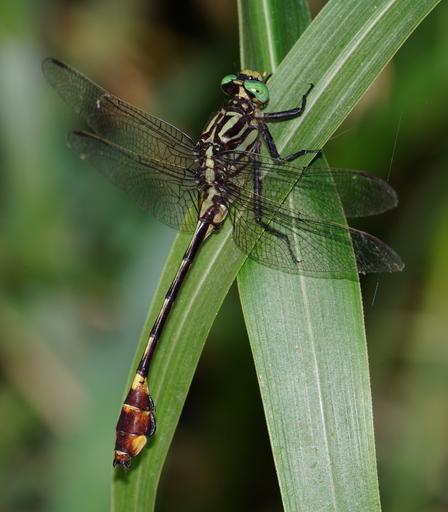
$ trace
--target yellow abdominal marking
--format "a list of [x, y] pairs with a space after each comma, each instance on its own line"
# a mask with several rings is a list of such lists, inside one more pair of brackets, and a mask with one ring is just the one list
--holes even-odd
[[205, 177], [206, 179], [209, 184], [213, 184], [213, 183], [215, 179], [215, 173], [213, 169], [208, 167], [206, 168]]
[[133, 382], [131, 386], [133, 390], [135, 390], [142, 387], [144, 385], [145, 385], [147, 379], [138, 373], [135, 374]]
[[143, 449], [147, 442], [147, 437], [144, 435], [139, 435], [132, 439], [131, 444], [133, 452], [133, 456], [135, 456], [139, 454], [142, 449]]
[[214, 219], [213, 219], [216, 224], [221, 224], [219, 223], [223, 222], [228, 212], [228, 210], [224, 205], [220, 204], [219, 207], [219, 211], [214, 217]]
[[145, 415], [148, 416], [152, 412], [140, 409], [138, 407], [130, 405], [125, 403], [124, 405], [123, 403], [122, 409], [127, 412], [137, 412], [142, 415], [145, 416]]

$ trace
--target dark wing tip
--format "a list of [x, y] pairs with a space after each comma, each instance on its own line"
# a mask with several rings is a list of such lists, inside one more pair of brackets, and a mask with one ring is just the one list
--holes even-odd
[[78, 130], [73, 131], [69, 132], [66, 139], [68, 148], [76, 154], [78, 155], [81, 160], [87, 160], [89, 155], [86, 151], [86, 141], [96, 137], [95, 135], [84, 131]]
[[389, 182], [373, 174], [363, 171], [357, 171], [357, 174], [368, 180], [373, 184], [377, 185], [379, 190], [381, 191], [381, 196], [384, 201], [381, 207], [376, 213], [382, 213], [391, 209], [397, 207], [399, 202], [397, 193], [393, 187], [389, 183]]
[[358, 270], [361, 274], [369, 273], [398, 272], [403, 270], [405, 266], [401, 258], [394, 249], [376, 237], [368, 233], [350, 228], [351, 239], [353, 248], [355, 253]]
[[405, 268], [405, 264], [397, 254], [396, 262], [395, 263], [395, 267], [393, 271], [403, 271]]
[[42, 70], [44, 75], [48, 78], [48, 72], [54, 67], [58, 67], [67, 69], [69, 67], [66, 65], [57, 59], [56, 59], [52, 57], [46, 57], [42, 62], [42, 66], [41, 64]]
[[391, 249], [390, 252], [389, 256], [389, 260], [386, 264], [386, 266], [382, 272], [391, 272], [389, 273], [404, 271], [402, 270], [406, 267], [404, 263], [396, 252]]
[[71, 130], [67, 135], [66, 140], [67, 144], [70, 149], [73, 149], [73, 144], [78, 138], [82, 137], [87, 133], [81, 130]]
[[378, 183], [384, 191], [388, 194], [389, 202], [385, 211], [393, 208], [397, 207], [399, 202], [397, 193], [393, 187], [391, 186], [389, 182], [375, 175], [370, 175], [370, 178]]
[[379, 179], [381, 178], [375, 177], [378, 180], [382, 182], [382, 186], [385, 192], [386, 190], [389, 198], [389, 202], [385, 211], [397, 207], [398, 203], [399, 202], [397, 193], [393, 187], [386, 181]]

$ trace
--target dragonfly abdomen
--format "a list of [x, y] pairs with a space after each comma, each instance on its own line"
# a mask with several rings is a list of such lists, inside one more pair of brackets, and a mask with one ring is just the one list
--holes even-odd
[[128, 468], [133, 457], [139, 454], [145, 445], [148, 438], [154, 434], [156, 429], [156, 422], [154, 412], [154, 404], [149, 393], [148, 385], [146, 377], [137, 372], [132, 385], [124, 402], [116, 428], [116, 434], [115, 455], [113, 465], [118, 465]]

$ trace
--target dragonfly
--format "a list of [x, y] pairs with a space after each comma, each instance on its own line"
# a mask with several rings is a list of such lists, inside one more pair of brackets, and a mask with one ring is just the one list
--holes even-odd
[[281, 112], [264, 111], [269, 101], [268, 74], [250, 70], [227, 75], [221, 80], [221, 88], [229, 101], [210, 117], [197, 143], [176, 127], [129, 104], [97, 85], [78, 71], [55, 59], [47, 58], [42, 65], [45, 77], [63, 99], [85, 121], [90, 131], [72, 131], [68, 137], [68, 144], [75, 153], [91, 164], [110, 181], [128, 193], [139, 205], [169, 226], [192, 233], [192, 237], [152, 328], [130, 389], [123, 403], [116, 428], [116, 440], [113, 464], [127, 469], [156, 430], [155, 405], [149, 391], [148, 379], [151, 363], [165, 324], [187, 274], [201, 246], [229, 217], [233, 227], [233, 238], [237, 247], [260, 264], [289, 273], [353, 272], [354, 262], [347, 257], [347, 249], [354, 255], [358, 273], [401, 271], [404, 265], [396, 252], [375, 236], [334, 221], [342, 206], [345, 217], [359, 217], [381, 213], [397, 206], [397, 195], [388, 183], [370, 174], [354, 170], [296, 166], [289, 163], [316, 150], [302, 150], [281, 157], [268, 125], [297, 118], [303, 114], [314, 86], [310, 84], [297, 107]]

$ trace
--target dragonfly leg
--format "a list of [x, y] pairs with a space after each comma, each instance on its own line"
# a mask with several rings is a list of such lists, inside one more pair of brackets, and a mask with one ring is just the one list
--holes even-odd
[[150, 409], [152, 412], [150, 424], [149, 423], [147, 434], [146, 434], [148, 438], [153, 436], [155, 434], [157, 427], [157, 423], [156, 419], [155, 412], [156, 407], [151, 395], [149, 393], [148, 397], [150, 405]]
[[307, 98], [314, 86], [311, 82], [307, 91], [302, 97], [302, 102], [300, 106], [286, 111], [267, 113], [263, 113], [261, 120], [265, 122], [260, 123], [261, 132], [270, 154], [273, 159], [286, 162], [295, 160], [296, 159], [307, 154], [320, 152], [320, 150], [309, 149], [305, 150], [300, 150], [285, 157], [281, 157], [269, 129], [265, 123], [275, 121], [283, 121], [292, 119], [301, 116], [305, 110], [306, 106]]
[[281, 157], [279, 153], [274, 140], [267, 126], [261, 123], [261, 132], [264, 140], [267, 146], [269, 152], [272, 158], [277, 161], [283, 162], [287, 162], [292, 161], [298, 158], [307, 154], [316, 154], [320, 152], [320, 150], [310, 149], [303, 149], [291, 154], [284, 157]]
[[254, 212], [256, 223], [268, 233], [280, 239], [285, 243], [292, 258], [295, 263], [300, 263], [300, 260], [296, 256], [292, 248], [290, 238], [284, 233], [271, 226], [267, 223], [263, 221], [263, 208], [261, 203], [262, 193], [262, 177], [259, 168], [260, 167], [259, 162], [255, 162], [253, 167], [254, 171], [253, 177], [254, 195]]
[[301, 116], [305, 110], [306, 106], [307, 98], [314, 86], [314, 84], [310, 83], [309, 87], [305, 94], [302, 97], [302, 101], [300, 106], [286, 111], [275, 112], [269, 113], [263, 113], [262, 119], [266, 122], [279, 121], [283, 121], [292, 119]]
[[291, 257], [294, 262], [298, 264], [300, 263], [300, 259], [298, 259], [293, 250], [289, 236], [273, 227], [268, 224], [261, 219], [256, 219], [257, 224], [258, 224], [268, 233], [278, 238], [283, 241], [286, 245]]

